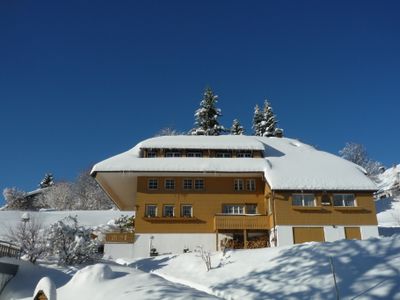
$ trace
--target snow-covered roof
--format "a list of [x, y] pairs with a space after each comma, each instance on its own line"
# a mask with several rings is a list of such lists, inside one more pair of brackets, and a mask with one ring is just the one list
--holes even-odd
[[160, 148], [167, 149], [218, 149], [229, 150], [227, 149], [236, 150], [264, 150], [264, 145], [252, 136], [239, 135], [237, 136], [228, 135], [218, 136], [181, 136], [163, 136], [152, 138], [142, 141], [139, 145], [140, 148], [149, 148], [156, 149]]
[[[375, 184], [364, 174], [364, 170], [360, 167], [339, 157], [326, 152], [317, 150], [311, 146], [289, 138], [242, 136], [228, 135], [230, 136], [162, 136], [143, 141], [130, 150], [100, 162], [93, 167], [92, 173], [99, 172], [203, 172], [211, 173], [216, 172], [258, 172], [263, 173], [271, 188], [275, 190], [376, 190]], [[142, 148], [206, 149], [263, 150], [264, 158], [170, 158], [140, 158], [139, 153]]]

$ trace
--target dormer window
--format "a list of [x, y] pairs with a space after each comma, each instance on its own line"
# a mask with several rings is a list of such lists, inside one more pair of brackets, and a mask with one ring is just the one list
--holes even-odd
[[241, 158], [250, 158], [252, 157], [252, 153], [249, 151], [240, 151], [236, 153], [236, 157]]
[[189, 151], [191, 152], [187, 152], [186, 156], [189, 157], [196, 157], [200, 158], [198, 157], [203, 157], [203, 153], [199, 151]]
[[171, 158], [172, 157], [181, 157], [181, 153], [177, 151], [168, 151], [165, 153], [165, 157]]
[[157, 157], [157, 152], [153, 150], [149, 150], [148, 152], [147, 150], [147, 154], [146, 157], [149, 158], [153, 158]]
[[231, 152], [216, 152], [216, 157], [219, 158], [231, 158], [232, 156]]

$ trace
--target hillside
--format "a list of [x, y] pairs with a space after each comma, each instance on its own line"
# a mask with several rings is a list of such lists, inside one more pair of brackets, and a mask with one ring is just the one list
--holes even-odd
[[377, 198], [376, 203], [378, 223], [381, 228], [381, 233], [385, 234], [389, 234], [396, 230], [392, 227], [400, 227], [400, 164], [391, 168], [387, 169], [384, 173], [379, 175], [377, 179], [378, 187]]

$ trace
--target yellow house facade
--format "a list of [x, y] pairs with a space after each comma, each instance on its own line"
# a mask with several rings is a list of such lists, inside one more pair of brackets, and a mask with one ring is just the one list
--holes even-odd
[[362, 239], [378, 236], [377, 223], [373, 194], [376, 188], [360, 167], [331, 154], [316, 149], [293, 139], [272, 137], [238, 136], [162, 136], [143, 141], [130, 150], [94, 165], [92, 174], [120, 209], [135, 212], [135, 235], [131, 243], [107, 243], [105, 252], [113, 256], [141, 257], [150, 255], [151, 249], [158, 254], [193, 251], [198, 244], [209, 250], [219, 250], [224, 247], [243, 248], [274, 247], [312, 241], [332, 241], [345, 238], [352, 239]]

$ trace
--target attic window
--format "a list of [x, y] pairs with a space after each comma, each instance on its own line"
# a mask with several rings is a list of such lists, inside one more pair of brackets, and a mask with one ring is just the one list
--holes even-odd
[[149, 158], [155, 158], [157, 155], [156, 151], [152, 150], [148, 150], [150, 151], [147, 151], [147, 153], [146, 157]]
[[236, 153], [236, 157], [241, 158], [250, 158], [252, 157], [252, 153], [249, 151], [241, 151]]
[[181, 153], [177, 151], [168, 151], [165, 153], [165, 157], [181, 157]]
[[189, 153], [188, 151], [186, 156], [189, 157], [201, 157], [203, 156], [202, 152], [198, 151], [190, 151]]
[[216, 155], [217, 158], [231, 158], [232, 156], [233, 155], [229, 152], [217, 152]]

